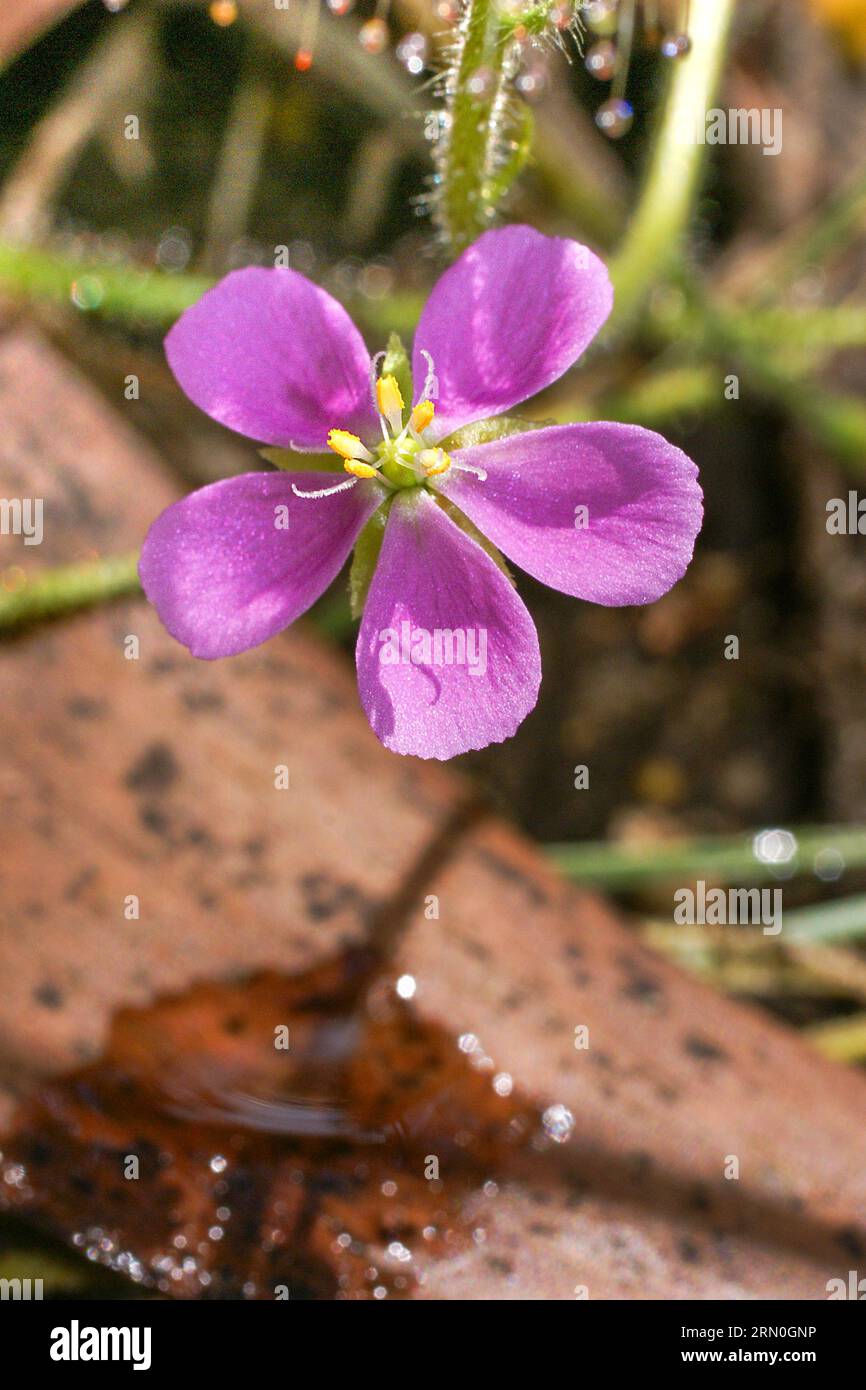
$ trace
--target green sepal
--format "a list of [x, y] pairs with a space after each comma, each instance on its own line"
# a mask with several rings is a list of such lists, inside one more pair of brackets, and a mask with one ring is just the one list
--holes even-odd
[[258, 451], [260, 456], [282, 471], [297, 472], [319, 472], [338, 473], [343, 471], [342, 460], [333, 452], [321, 453], [302, 453], [278, 447], [266, 447]]
[[502, 554], [498, 549], [471, 521], [456, 505], [440, 493], [435, 493], [435, 500], [460, 530], [479, 545], [493, 561], [511, 584], [515, 588], [515, 581]]
[[457, 429], [441, 442], [441, 446], [448, 452], [464, 448], [474, 447], [514, 435], [550, 426], [555, 421], [529, 422], [516, 417], [499, 416], [481, 420]]
[[355, 546], [349, 577], [349, 591], [351, 614], [356, 619], [361, 617], [381, 549], [387, 517], [394, 497], [391, 497], [376, 511], [361, 531]]
[[381, 376], [393, 375], [397, 382], [405, 407], [410, 409], [413, 402], [413, 382], [410, 362], [405, 348], [399, 334], [391, 332], [381, 370]]

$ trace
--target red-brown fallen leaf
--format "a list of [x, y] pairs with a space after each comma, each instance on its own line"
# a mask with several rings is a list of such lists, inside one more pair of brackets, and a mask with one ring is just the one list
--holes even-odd
[[485, 1178], [531, 1172], [538, 1181], [556, 1181], [538, 1112], [512, 1095], [500, 1095], [447, 1032], [422, 1024], [369, 953], [352, 952], [291, 980], [271, 974], [236, 983], [204, 983], [148, 1009], [126, 1009], [116, 1017], [105, 1056], [64, 1078], [40, 1086], [19, 1109], [4, 1138], [0, 1172], [0, 1209], [25, 1215], [87, 1255], [146, 1286], [184, 1297], [304, 1298], [409, 1296], [422, 1284], [431, 1261], [471, 1241], [469, 1225], [483, 1219]]

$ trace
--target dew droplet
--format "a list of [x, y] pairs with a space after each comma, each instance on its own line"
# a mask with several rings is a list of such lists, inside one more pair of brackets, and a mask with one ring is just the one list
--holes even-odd
[[567, 2], [554, 5], [549, 12], [549, 16], [551, 21], [557, 29], [562, 31], [568, 29], [574, 21], [574, 5]]
[[70, 288], [70, 296], [73, 303], [77, 308], [88, 311], [98, 308], [104, 296], [104, 287], [100, 278], [92, 275], [84, 275], [73, 282]]
[[358, 31], [358, 40], [365, 51], [371, 54], [379, 54], [387, 47], [389, 36], [388, 26], [381, 17], [373, 17], [364, 23]]
[[537, 101], [544, 95], [548, 84], [548, 75], [546, 65], [540, 60], [535, 60], [527, 64], [517, 77], [515, 81], [516, 88], [527, 101]]
[[845, 870], [845, 861], [843, 856], [837, 848], [825, 848], [818, 851], [814, 859], [814, 871], [817, 877], [823, 881], [828, 882], [836, 881]]
[[337, 17], [341, 17], [349, 13], [354, 7], [355, 0], [327, 0], [327, 4], [330, 11]]
[[770, 829], [758, 833], [753, 839], [752, 844], [753, 853], [758, 860], [766, 865], [787, 864], [794, 858], [798, 849], [797, 839], [791, 832], [783, 829]]
[[411, 75], [421, 75], [426, 65], [428, 48], [426, 36], [419, 32], [411, 32], [403, 37], [397, 45], [395, 52], [397, 58]]
[[591, 28], [597, 29], [608, 28], [616, 19], [616, 0], [589, 0], [582, 15]]
[[213, 0], [209, 8], [209, 13], [213, 22], [220, 27], [227, 27], [234, 23], [239, 15], [236, 0]]
[[664, 57], [670, 59], [678, 59], [688, 54], [691, 48], [691, 41], [687, 34], [681, 33], [668, 33], [661, 40], [660, 51]]
[[469, 77], [466, 84], [467, 90], [471, 96], [477, 100], [485, 100], [492, 94], [495, 82], [495, 78], [491, 69], [486, 66], [480, 66]]
[[619, 139], [627, 133], [631, 126], [633, 119], [633, 109], [628, 102], [620, 98], [612, 98], [600, 106], [597, 111], [595, 117], [596, 124], [605, 135], [612, 139]]
[[595, 78], [600, 81], [609, 81], [615, 73], [617, 61], [617, 50], [615, 44], [609, 40], [603, 39], [594, 44], [588, 51], [584, 60], [587, 71]]
[[413, 998], [416, 992], [417, 986], [415, 978], [408, 974], [404, 974], [399, 977], [396, 983], [396, 992], [400, 998], [407, 1000]]
[[542, 1116], [542, 1125], [547, 1135], [557, 1143], [564, 1143], [570, 1138], [573, 1131], [575, 1122], [572, 1114], [563, 1104], [554, 1104], [546, 1109]]

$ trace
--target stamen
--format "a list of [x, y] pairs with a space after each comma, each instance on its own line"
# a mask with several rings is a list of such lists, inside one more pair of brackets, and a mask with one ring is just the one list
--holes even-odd
[[374, 355], [371, 360], [370, 375], [370, 388], [374, 407], [378, 410], [377, 388], [378, 380], [378, 369], [379, 365], [384, 359], [387, 354], [385, 350], [381, 350]]
[[378, 476], [378, 472], [377, 468], [359, 460], [353, 459], [347, 459], [344, 463], [344, 470], [358, 478], [366, 479]]
[[376, 397], [378, 410], [387, 420], [393, 434], [398, 435], [403, 429], [402, 411], [405, 405], [395, 377], [390, 374], [379, 379], [376, 383]]
[[416, 404], [412, 411], [410, 418], [410, 428], [417, 433], [422, 433], [434, 419], [435, 409], [433, 402], [427, 399], [423, 399]]
[[438, 397], [438, 385], [435, 373], [433, 360], [431, 355], [426, 349], [420, 349], [420, 354], [426, 361], [428, 365], [428, 370], [425, 380], [423, 391], [423, 398], [431, 398]]
[[307, 499], [315, 499], [320, 498], [350, 489], [356, 485], [357, 478], [353, 477], [345, 480], [331, 487], [310, 491], [305, 491], [298, 488], [294, 482], [292, 484], [292, 490], [294, 494], [300, 498]]
[[470, 473], [477, 477], [480, 481], [486, 481], [488, 476], [485, 470], [465, 463], [452, 460], [453, 467], [459, 471], [465, 471]]
[[329, 431], [327, 442], [330, 448], [344, 459], [361, 459], [367, 462], [373, 462], [373, 456], [365, 447], [359, 437], [347, 431], [338, 429], [333, 429]]
[[451, 460], [446, 451], [440, 448], [426, 449], [417, 455], [417, 460], [427, 477], [440, 475], [448, 471], [451, 466]]

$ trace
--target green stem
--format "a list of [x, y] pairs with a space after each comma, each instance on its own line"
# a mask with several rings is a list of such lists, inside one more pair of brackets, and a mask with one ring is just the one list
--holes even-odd
[[[87, 310], [96, 314], [143, 327], [163, 328], [171, 324], [214, 283], [214, 277], [147, 270], [128, 264], [119, 265], [73, 258], [52, 250], [25, 245], [0, 243], [0, 287], [17, 296]], [[419, 318], [423, 300], [416, 291], [397, 292], [379, 299], [357, 300], [348, 305], [354, 317], [379, 338], [384, 338], [393, 328], [409, 336]]]
[[149, 326], [162, 326], [172, 322], [214, 283], [211, 277], [150, 271], [126, 264], [114, 265], [78, 260], [31, 246], [0, 244], [0, 284], [20, 295], [93, 310], [100, 313]]
[[446, 104], [444, 129], [435, 150], [439, 184], [434, 216], [447, 239], [451, 253], [455, 256], [489, 226], [497, 204], [525, 160], [530, 141], [530, 116], [527, 108], [508, 94], [505, 71], [507, 46], [495, 0], [469, 0], [457, 33], [455, 63], [445, 78]]
[[0, 631], [10, 630], [111, 599], [135, 593], [139, 590], [137, 553], [68, 565], [35, 574], [32, 578], [21, 570], [6, 570], [1, 577], [7, 586], [16, 579], [21, 586], [0, 591]]
[[[738, 835], [626, 845], [612, 845], [604, 842], [547, 845], [548, 852], [565, 873], [578, 880], [621, 891], [660, 881], [679, 882], [702, 876], [720, 882], [778, 880], [774, 867], [756, 858], [753, 848], [753, 836]], [[812, 872], [813, 859], [820, 851], [837, 850], [848, 869], [866, 866], [866, 828], [819, 828], [792, 828], [798, 847], [795, 858], [787, 867], [800, 875]]]
[[786, 914], [784, 932], [786, 944], [799, 943], [829, 943], [866, 937], [866, 895], [860, 894], [839, 901], [797, 909]]
[[701, 175], [705, 146], [692, 138], [711, 103], [724, 60], [736, 0], [694, 0], [689, 31], [692, 44], [690, 54], [674, 63], [668, 93], [643, 191], [623, 241], [609, 268], [615, 287], [615, 305], [607, 330], [624, 326], [638, 313], [652, 286], [667, 275], [680, 254]]

